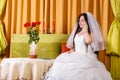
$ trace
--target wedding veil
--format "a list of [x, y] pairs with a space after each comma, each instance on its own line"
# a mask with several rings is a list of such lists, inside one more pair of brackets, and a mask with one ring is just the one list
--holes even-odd
[[[91, 45], [93, 49], [93, 51], [97, 51], [104, 50], [106, 48], [102, 34], [98, 23], [92, 14], [88, 12], [86, 12], [89, 26], [90, 28], [90, 30], [93, 36], [93, 43], [92, 41]], [[66, 44], [67, 48], [72, 48], [73, 46], [73, 40], [75, 32], [77, 28], [78, 22], [76, 22], [76, 23], [73, 30], [68, 39], [67, 44], [67, 46]]]

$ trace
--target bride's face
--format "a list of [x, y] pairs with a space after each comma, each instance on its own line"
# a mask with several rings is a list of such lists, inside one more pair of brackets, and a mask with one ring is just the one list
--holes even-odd
[[86, 20], [85, 22], [84, 16], [81, 16], [79, 20], [79, 25], [82, 29], [86, 23]]

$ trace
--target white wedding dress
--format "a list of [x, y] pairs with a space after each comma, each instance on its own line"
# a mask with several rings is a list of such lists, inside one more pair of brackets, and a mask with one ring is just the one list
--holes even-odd
[[104, 64], [99, 61], [98, 60], [96, 56], [97, 55], [93, 53], [91, 46], [88, 46], [85, 44], [84, 37], [83, 35], [79, 36], [77, 34], [74, 41], [75, 41], [75, 52], [73, 52], [69, 54], [66, 52], [62, 54], [56, 58], [53, 64], [47, 73], [44, 75], [42, 80], [112, 80], [110, 73], [107, 71], [104, 65]]

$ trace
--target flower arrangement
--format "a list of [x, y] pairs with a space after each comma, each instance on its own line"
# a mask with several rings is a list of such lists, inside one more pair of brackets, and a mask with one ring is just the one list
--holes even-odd
[[39, 35], [38, 25], [40, 25], [42, 23], [39, 21], [35, 22], [31, 22], [33, 23], [27, 22], [24, 24], [25, 29], [26, 27], [28, 32], [27, 33], [29, 37], [28, 43], [31, 44], [33, 41], [37, 44], [40, 38]]

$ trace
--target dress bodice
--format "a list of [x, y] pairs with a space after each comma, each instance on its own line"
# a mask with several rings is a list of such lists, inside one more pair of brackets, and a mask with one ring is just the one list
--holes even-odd
[[75, 44], [75, 52], [80, 53], [81, 53], [85, 54], [87, 51], [87, 46], [84, 39], [84, 35], [79, 35], [81, 36], [77, 35], [76, 35], [74, 40]]

